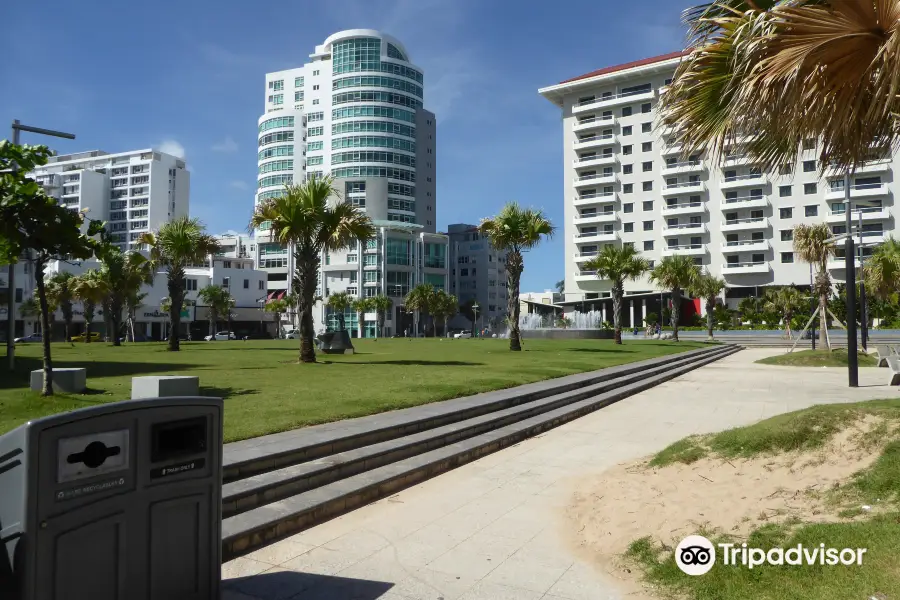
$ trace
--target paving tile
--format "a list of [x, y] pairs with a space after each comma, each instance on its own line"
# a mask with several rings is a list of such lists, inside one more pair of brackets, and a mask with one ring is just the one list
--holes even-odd
[[281, 567], [298, 572], [323, 575], [332, 575], [358, 562], [361, 557], [352, 555], [344, 552], [319, 547], [288, 561], [283, 562]]
[[564, 564], [549, 565], [537, 560], [520, 558], [514, 555], [503, 563], [484, 578], [484, 582], [525, 589], [542, 594], [546, 593], [568, 569], [572, 563]]
[[222, 564], [222, 579], [225, 580], [242, 577], [245, 577], [257, 574], [272, 568], [272, 565], [245, 557], [240, 557]]
[[467, 574], [455, 575], [433, 570], [426, 567], [418, 570], [414, 576], [400, 582], [391, 590], [395, 593], [420, 600], [457, 600], [465, 593], [478, 583], [477, 579]]
[[344, 535], [328, 542], [322, 546], [323, 548], [340, 552], [344, 554], [364, 558], [373, 554], [379, 550], [390, 544], [389, 540], [379, 533], [366, 530], [358, 530]]
[[279, 565], [285, 562], [313, 549], [314, 546], [303, 544], [292, 537], [277, 542], [248, 554], [244, 558], [266, 563], [275, 566]]
[[384, 548], [365, 560], [382, 560], [395, 562], [406, 568], [415, 569], [423, 567], [459, 543], [454, 540], [451, 546], [445, 546], [405, 539], [394, 543]]
[[439, 556], [427, 565], [429, 569], [454, 575], [464, 575], [474, 577], [478, 581], [501, 564], [502, 559], [497, 556], [493, 556], [472, 552], [470, 548], [462, 548], [458, 546]]
[[318, 583], [320, 579], [313, 576], [275, 567], [261, 573], [251, 576], [233, 580], [232, 587], [238, 591], [249, 595], [260, 600], [285, 600]]
[[264, 599], [257, 598], [228, 587], [223, 587], [221, 594], [220, 600], [262, 600]]
[[543, 596], [539, 593], [528, 590], [484, 582], [480, 582], [462, 596], [459, 600], [540, 600]]

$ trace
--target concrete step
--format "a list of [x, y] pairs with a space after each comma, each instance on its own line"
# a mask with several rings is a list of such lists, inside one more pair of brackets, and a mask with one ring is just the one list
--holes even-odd
[[[545, 410], [532, 411], [532, 407], [520, 407], [524, 412], [513, 411], [508, 415], [485, 419], [493, 428], [478, 433], [479, 422], [459, 423], [465, 429], [474, 428], [474, 434], [464, 438], [446, 439], [455, 435], [448, 430], [426, 432], [417, 440], [399, 440], [395, 447], [400, 453], [392, 456], [386, 446], [378, 450], [360, 448], [360, 454], [333, 458], [338, 473], [349, 464], [359, 468], [359, 460], [368, 452], [393, 459], [379, 466], [377, 461], [369, 465], [362, 459], [362, 471], [325, 483], [310, 481], [311, 488], [296, 494], [274, 500], [228, 517], [223, 522], [223, 560], [230, 560], [363, 505], [490, 453], [567, 422], [740, 350], [738, 346], [713, 346], [710, 348], [656, 360], [656, 365], [643, 365], [642, 370], [605, 379], [610, 383], [585, 393], [575, 392], [580, 399], [553, 404], [556, 400], [546, 395]], [[440, 447], [428, 449], [428, 437], [444, 438]], [[416, 448], [417, 453], [403, 457], [403, 447]], [[231, 487], [228, 492], [235, 499], [240, 488]], [[279, 484], [272, 478], [270, 490], [279, 490]], [[326, 461], [319, 466], [325, 468], [318, 476], [329, 473]], [[521, 418], [508, 422], [513, 414]], [[282, 488], [275, 495], [282, 495], [287, 488]], [[567, 390], [554, 395], [564, 395], [573, 390]]]
[[603, 370], [551, 379], [506, 389], [373, 415], [294, 430], [227, 444], [224, 449], [223, 462], [223, 481], [227, 484], [247, 477], [420, 432], [594, 384], [628, 374], [637, 373], [652, 366], [680, 360], [685, 357], [703, 354], [718, 346], [712, 346], [696, 350], [612, 367]]
[[690, 362], [718, 350], [712, 347], [706, 354], [684, 356], [675, 354], [675, 360], [662, 362], [653, 366], [643, 366], [637, 373], [633, 370], [604, 381], [517, 405], [410, 435], [338, 453], [325, 457], [259, 474], [225, 484], [223, 491], [223, 518], [228, 517], [332, 482], [477, 435], [611, 390], [631, 382], [637, 377], [648, 377]]

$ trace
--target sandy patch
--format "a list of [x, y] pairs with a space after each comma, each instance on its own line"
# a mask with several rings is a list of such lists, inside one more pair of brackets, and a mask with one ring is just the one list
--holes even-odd
[[882, 422], [871, 415], [838, 434], [821, 451], [742, 459], [706, 458], [689, 465], [678, 464], [660, 468], [649, 468], [646, 461], [620, 465], [593, 478], [575, 482], [573, 498], [565, 513], [565, 527], [571, 543], [583, 557], [609, 575], [621, 581], [628, 598], [648, 598], [637, 583], [639, 576], [621, 562], [621, 556], [634, 540], [648, 535], [673, 546], [685, 536], [698, 533], [700, 529], [718, 530], [743, 538], [754, 529], [766, 523], [781, 523], [793, 517], [801, 518], [805, 522], [825, 522], [839, 520], [833, 509], [826, 508], [822, 492], [848, 480], [855, 473], [870, 466], [880, 454], [880, 447], [861, 447], [866, 435]]

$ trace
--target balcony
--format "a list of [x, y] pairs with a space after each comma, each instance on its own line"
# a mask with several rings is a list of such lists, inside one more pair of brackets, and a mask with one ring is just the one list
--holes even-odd
[[597, 280], [596, 271], [575, 271], [575, 281], [584, 281]]
[[702, 202], [689, 202], [685, 203], [664, 205], [661, 212], [662, 216], [672, 216], [694, 214], [698, 214], [706, 212], [706, 205]]
[[616, 122], [615, 117], [610, 116], [608, 117], [597, 117], [575, 121], [572, 126], [572, 130], [575, 132], [587, 131], [603, 127], [613, 126]]
[[614, 165], [617, 161], [617, 157], [612, 154], [607, 155], [598, 155], [591, 157], [584, 157], [573, 160], [573, 167], [577, 169], [583, 167], [597, 166]]
[[665, 225], [662, 236], [667, 237], [695, 235], [700, 235], [707, 232], [706, 224], [701, 223], [684, 223], [686, 224], [670, 225]]
[[[667, 144], [663, 149], [661, 153], [664, 156], [671, 156], [680, 155], [684, 152], [684, 148], [682, 144]], [[664, 137], [666, 135], [665, 130], [663, 133]]]
[[46, 174], [46, 175], [35, 176], [36, 181], [41, 185], [46, 188], [56, 188], [61, 186], [62, 182], [60, 176], [56, 174]]
[[662, 191], [662, 196], [671, 196], [681, 194], [701, 192], [705, 191], [705, 184], [701, 181], [688, 181], [669, 185], [665, 185]]
[[573, 148], [577, 150], [595, 147], [611, 146], [617, 143], [615, 134], [598, 134], [591, 136], [585, 137], [574, 141]]
[[668, 163], [662, 168], [661, 173], [664, 176], [692, 173], [703, 171], [705, 167], [704, 161], [699, 160], [688, 161], [684, 161], [672, 163]]
[[572, 220], [575, 225], [588, 225], [598, 223], [610, 223], [615, 222], [619, 219], [617, 213], [611, 211], [599, 212], [593, 215], [576, 217]]
[[857, 168], [855, 172], [856, 174], [865, 173], [878, 173], [891, 171], [892, 161], [889, 157], [888, 159], [883, 159], [868, 161], [862, 166]]
[[[827, 265], [828, 270], [845, 270], [846, 265], [844, 257], [833, 257], [828, 260]], [[854, 260], [855, 268], [859, 269], [862, 266], [858, 258]]]
[[575, 263], [583, 263], [594, 258], [598, 255], [598, 252], [584, 253], [580, 253], [576, 252], [573, 256]]
[[767, 179], [764, 173], [752, 173], [750, 174], [740, 175], [732, 177], [726, 177], [721, 180], [719, 188], [724, 190], [759, 185], [763, 185], [767, 183]]
[[723, 157], [722, 164], [723, 167], [727, 167], [745, 165], [750, 164], [750, 158], [748, 153], [734, 153], [732, 154], [728, 154]]
[[593, 206], [610, 203], [614, 203], [618, 201], [617, 194], [613, 192], [594, 192], [596, 193], [584, 194], [578, 197], [573, 200], [573, 206], [579, 207], [584, 206]]
[[745, 252], [764, 252], [770, 250], [770, 244], [768, 240], [740, 240], [742, 241], [726, 242], [722, 243], [721, 248], [722, 252], [726, 253]]
[[667, 246], [662, 249], [662, 256], [684, 255], [695, 256], [701, 256], [706, 254], [706, 248], [704, 244], [688, 244], [684, 245]]
[[[875, 231], [862, 231], [862, 243], [867, 246], [872, 245], [879, 244], [885, 241], [885, 232], [877, 230]], [[854, 242], [859, 245], [860, 237], [859, 232], [854, 232]], [[846, 238], [841, 239], [836, 241], [836, 245], [843, 246], [846, 242]]]
[[[891, 217], [889, 211], [883, 207], [858, 207], [851, 210], [851, 219], [854, 224], [858, 223], [861, 217], [863, 221], [876, 221], [887, 220]], [[846, 210], [841, 210], [837, 211], [830, 211], [826, 218], [826, 222], [839, 224], [845, 222], [846, 218]]]
[[745, 208], [764, 208], [769, 206], [769, 201], [767, 197], [763, 195], [745, 195], [732, 198], [726, 198], [722, 201], [721, 208], [724, 211]]
[[576, 178], [573, 183], [576, 188], [594, 185], [602, 185], [615, 183], [616, 179], [615, 173], [606, 175], [602, 174], [596, 174], [594, 175], [583, 175]]
[[722, 267], [723, 275], [754, 274], [763, 273], [768, 273], [770, 269], [768, 261], [752, 261], [749, 262], [725, 263]]
[[[882, 196], [888, 193], [887, 185], [883, 183], [872, 183], [868, 184], [859, 184], [851, 186], [850, 195], [851, 199]], [[845, 198], [844, 185], [832, 186], [827, 192], [825, 196], [826, 200], [839, 200]]]
[[600, 231], [595, 233], [580, 233], [575, 235], [575, 244], [585, 244], [599, 242], [614, 242], [619, 240], [619, 233], [615, 231], [606, 232]]
[[745, 231], [765, 229], [769, 228], [769, 223], [768, 218], [764, 217], [749, 217], [751, 218], [735, 219], [723, 221], [720, 230], [724, 232]]
[[573, 114], [579, 114], [594, 109], [611, 107], [626, 104], [652, 100], [654, 96], [655, 92], [651, 89], [647, 91], [642, 91], [628, 92], [604, 96], [585, 101], [574, 105], [572, 110]]

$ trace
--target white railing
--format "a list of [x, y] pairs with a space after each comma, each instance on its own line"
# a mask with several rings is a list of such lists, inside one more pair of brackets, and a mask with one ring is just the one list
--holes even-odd
[[576, 144], [594, 141], [611, 139], [615, 136], [612, 134], [604, 134], [602, 135], [597, 135], [589, 136], [584, 138], [580, 138], [575, 142]]
[[578, 120], [575, 124], [576, 126], [589, 124], [597, 122], [606, 122], [613, 121], [614, 117], [610, 115], [606, 117], [594, 117]]
[[695, 229], [699, 229], [703, 228], [703, 223], [687, 223], [689, 224], [667, 225], [665, 226], [665, 230], [672, 230]]
[[603, 174], [593, 173], [595, 174], [582, 175], [578, 177], [578, 181], [584, 181], [601, 178], [606, 178], [611, 177], [615, 174], [611, 173], [601, 173]]
[[749, 173], [751, 174], [740, 175], [729, 177], [725, 177], [723, 180], [724, 183], [746, 180], [754, 179], [758, 179], [763, 177], [763, 173]]
[[667, 246], [665, 250], [687, 250], [702, 249], [704, 244], [685, 244], [687, 245]]
[[671, 210], [683, 208], [702, 207], [705, 205], [701, 202], [688, 202], [690, 203], [672, 204], [668, 204], [664, 206], [664, 210]]
[[594, 276], [596, 275], [596, 271], [578, 271], [577, 275], [582, 276]]
[[730, 263], [726, 263], [722, 266], [726, 269], [734, 269], [738, 268], [749, 267], [762, 266], [767, 264], [767, 261], [749, 261], [747, 262]]
[[575, 162], [587, 162], [596, 160], [601, 159], [605, 159], [614, 158], [614, 154], [609, 154], [607, 155], [594, 155], [586, 157], [581, 157]]
[[596, 252], [592, 252], [594, 253], [575, 253], [575, 255], [574, 255], [576, 259], [583, 258], [591, 258], [595, 257], [600, 253]]
[[610, 235], [614, 234], [614, 231], [597, 231], [599, 232], [587, 233], [582, 233], [576, 234], [575, 238], [587, 238], [594, 237], [602, 235]]
[[755, 201], [764, 200], [765, 196], [761, 194], [757, 195], [738, 196], [733, 198], [726, 198], [724, 202], [726, 204], [732, 204]]
[[726, 220], [722, 223], [725, 225], [735, 225], [745, 223], [755, 223], [759, 222], [761, 223], [766, 221], [766, 217], [749, 217], [751, 218], [736, 219]]
[[699, 186], [703, 183], [699, 181], [691, 181], [672, 184], [667, 184], [665, 188], [667, 190], [680, 188], [685, 187]]
[[694, 167], [702, 165], [700, 160], [688, 160], [690, 161], [685, 161], [673, 163], [666, 163], [664, 169], [672, 169], [684, 167]]
[[[851, 215], [870, 213], [882, 212], [884, 208], [880, 206], [876, 207], [861, 207], [855, 208], [851, 210]], [[846, 209], [841, 210], [836, 210], [830, 211], [829, 215], [832, 216], [846, 215]]]
[[751, 240], [724, 242], [723, 246], [727, 248], [733, 248], [746, 246], [750, 246], [762, 244], [766, 244], [766, 240], [762, 239], [760, 240]]
[[576, 106], [583, 106], [599, 102], [638, 95], [651, 93], [654, 91], [652, 89], [629, 91], [631, 92], [625, 92], [597, 97], [579, 102]]
[[[851, 191], [853, 190], [857, 190], [876, 189], [882, 187], [884, 183], [878, 182], [880, 183], [855, 184], [850, 186]], [[835, 192], [844, 191], [844, 186], [842, 181], [838, 185], [832, 184], [829, 189], [829, 192]]]

